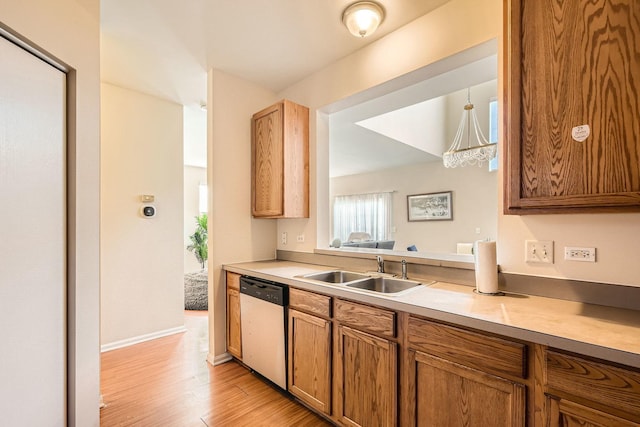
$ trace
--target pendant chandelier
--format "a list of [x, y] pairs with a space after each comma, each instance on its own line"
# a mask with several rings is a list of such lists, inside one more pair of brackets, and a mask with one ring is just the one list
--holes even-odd
[[[443, 155], [443, 162], [445, 167], [452, 168], [460, 166], [463, 167], [469, 165], [482, 165], [485, 161], [489, 161], [495, 157], [497, 153], [497, 143], [489, 143], [486, 139], [478, 123], [477, 117], [475, 113], [474, 106], [470, 101], [470, 88], [467, 91], [467, 103], [464, 107], [463, 113], [453, 143]], [[465, 130], [465, 123], [468, 130], [466, 136], [466, 145], [462, 143]], [[472, 124], [475, 137], [475, 143], [471, 143]]]

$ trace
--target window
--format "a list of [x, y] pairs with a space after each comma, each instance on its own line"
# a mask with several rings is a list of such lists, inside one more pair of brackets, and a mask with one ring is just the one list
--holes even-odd
[[390, 230], [392, 206], [392, 199], [390, 191], [382, 193], [360, 194], [354, 195], [336, 196], [334, 200], [334, 220], [333, 224], [334, 232], [334, 238], [338, 238], [343, 242], [347, 241], [350, 233], [355, 232], [364, 232], [370, 235], [372, 240], [387, 240], [389, 236]]
[[[498, 143], [498, 104], [497, 99], [492, 99], [489, 103], [489, 143]], [[497, 154], [489, 163], [489, 171], [496, 171], [498, 168], [498, 159]]]
[[207, 213], [208, 209], [208, 189], [206, 184], [199, 184], [199, 212], [200, 214], [205, 213]]

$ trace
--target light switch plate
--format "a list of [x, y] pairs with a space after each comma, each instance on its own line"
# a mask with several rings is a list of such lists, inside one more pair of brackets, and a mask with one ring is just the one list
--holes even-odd
[[553, 264], [554, 256], [553, 241], [545, 241], [525, 240], [525, 262], [530, 263], [540, 263]]

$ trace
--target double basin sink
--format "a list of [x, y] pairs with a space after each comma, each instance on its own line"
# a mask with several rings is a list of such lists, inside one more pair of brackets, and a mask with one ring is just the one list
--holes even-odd
[[339, 270], [334, 270], [330, 271], [325, 271], [298, 276], [299, 278], [331, 284], [343, 285], [348, 288], [373, 292], [382, 294], [395, 295], [411, 290], [423, 284], [424, 283], [416, 281], [383, 275], [371, 275]]

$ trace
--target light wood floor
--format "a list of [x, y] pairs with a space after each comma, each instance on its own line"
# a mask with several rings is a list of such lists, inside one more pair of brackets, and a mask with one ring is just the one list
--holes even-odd
[[240, 426], [330, 426], [328, 423], [251, 373], [235, 361], [213, 367], [205, 361], [208, 349], [207, 321], [206, 312], [185, 311], [186, 332], [103, 353], [101, 357], [101, 390], [106, 407], [101, 410], [101, 426], [166, 426], [171, 427]]

